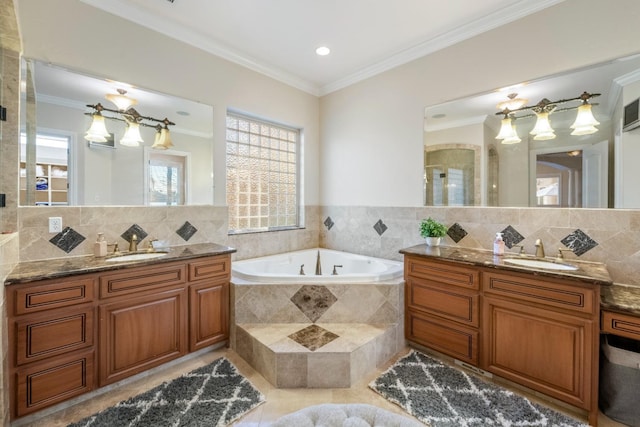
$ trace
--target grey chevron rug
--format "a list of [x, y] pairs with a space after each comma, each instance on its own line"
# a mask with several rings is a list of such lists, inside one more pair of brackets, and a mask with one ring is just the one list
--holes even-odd
[[588, 427], [587, 425], [553, 410], [531, 402], [527, 399], [502, 387], [487, 382], [476, 376], [449, 366], [413, 349], [408, 355], [400, 359], [371, 383], [369, 387], [390, 401], [400, 406], [409, 413], [428, 425], [435, 427], [528, 426]]
[[226, 426], [263, 402], [265, 398], [247, 379], [238, 372], [236, 367], [225, 358], [219, 358], [211, 363], [158, 386], [146, 392], [121, 402], [116, 405], [68, 426], [69, 427], [140, 427], [144, 426], [165, 427]]

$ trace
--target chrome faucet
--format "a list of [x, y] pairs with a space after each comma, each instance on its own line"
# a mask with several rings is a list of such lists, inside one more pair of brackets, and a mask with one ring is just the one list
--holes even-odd
[[137, 252], [137, 245], [138, 239], [137, 235], [133, 234], [130, 239], [129, 252]]
[[541, 239], [537, 239], [535, 243], [536, 250], [535, 255], [535, 256], [540, 258], [544, 258], [545, 256], [544, 246]]

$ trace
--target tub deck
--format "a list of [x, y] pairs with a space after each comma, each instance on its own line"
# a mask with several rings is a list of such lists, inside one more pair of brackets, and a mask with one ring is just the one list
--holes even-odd
[[279, 388], [347, 388], [358, 382], [368, 373], [382, 366], [396, 354], [398, 328], [394, 325], [377, 325], [354, 323], [280, 323], [276, 324], [236, 324], [236, 351], [242, 357], [272, 384]]

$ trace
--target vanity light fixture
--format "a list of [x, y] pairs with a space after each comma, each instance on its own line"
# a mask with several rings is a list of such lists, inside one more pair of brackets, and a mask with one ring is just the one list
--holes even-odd
[[[121, 145], [135, 147], [144, 142], [140, 133], [140, 126], [151, 127], [156, 129], [156, 137], [152, 148], [159, 149], [167, 149], [173, 145], [170, 137], [169, 126], [176, 124], [167, 118], [161, 120], [156, 118], [141, 115], [133, 108], [129, 106], [126, 110], [120, 109], [112, 109], [105, 107], [100, 103], [93, 105], [90, 104], [86, 105], [94, 111], [84, 114], [92, 116], [92, 122], [90, 127], [84, 137], [87, 141], [102, 142], [106, 142], [109, 134], [106, 128], [105, 119], [120, 121], [126, 123], [126, 130], [120, 142]], [[103, 111], [109, 112], [115, 114], [115, 116], [103, 116]], [[157, 124], [152, 124], [147, 122], [154, 122]], [[124, 96], [124, 92], [119, 94]]]
[[[595, 126], [600, 124], [593, 115], [589, 101], [591, 98], [599, 96], [599, 93], [589, 93], [585, 91], [578, 97], [553, 101], [544, 98], [537, 104], [533, 106], [520, 106], [517, 108], [509, 108], [510, 102], [516, 99], [517, 94], [508, 94], [509, 100], [498, 104], [498, 108], [505, 107], [495, 115], [504, 115], [501, 128], [495, 139], [502, 139], [503, 144], [515, 143], [521, 141], [517, 137], [517, 132], [512, 121], [517, 118], [532, 117], [534, 113], [537, 118], [535, 126], [530, 132], [534, 140], [547, 140], [556, 138], [555, 132], [550, 123], [549, 118], [551, 113], [578, 109], [578, 113], [575, 121], [571, 126], [572, 131], [570, 135], [585, 135], [597, 132], [598, 129]], [[576, 101], [580, 101], [580, 105], [575, 105], [558, 109], [558, 106]], [[530, 112], [528, 114], [517, 116], [516, 114], [522, 112]], [[513, 130], [508, 130], [510, 126]]]

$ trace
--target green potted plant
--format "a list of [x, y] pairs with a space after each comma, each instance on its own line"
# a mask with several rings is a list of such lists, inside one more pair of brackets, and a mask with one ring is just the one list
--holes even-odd
[[430, 217], [422, 220], [420, 226], [420, 235], [426, 239], [427, 245], [432, 246], [437, 246], [440, 244], [441, 238], [447, 234], [448, 228], [443, 224]]

